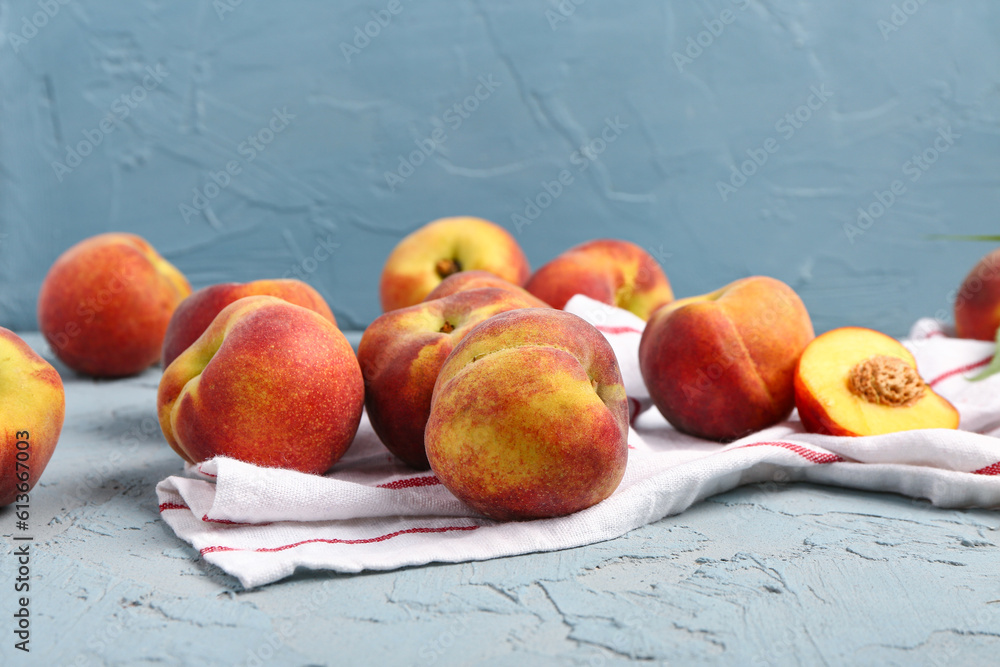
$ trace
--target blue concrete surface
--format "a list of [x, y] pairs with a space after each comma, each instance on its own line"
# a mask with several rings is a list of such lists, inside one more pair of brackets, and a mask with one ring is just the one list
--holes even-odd
[[[747, 274], [772, 274], [799, 289], [820, 330], [860, 323], [900, 336], [919, 315], [948, 315], [955, 288], [987, 246], [926, 240], [929, 233], [995, 233], [1000, 197], [1000, 13], [993, 2], [738, 0], [601, 2], [577, 0], [502, 3], [426, 1], [253, 3], [234, 0], [128, 3], [0, 1], [0, 326], [35, 329], [34, 303], [44, 271], [61, 251], [81, 238], [112, 229], [140, 232], [187, 274], [195, 286], [300, 273], [325, 294], [345, 328], [362, 328], [378, 314], [376, 285], [383, 260], [403, 234], [438, 216], [474, 213], [511, 228], [536, 266], [573, 244], [601, 235], [628, 238], [656, 252], [680, 295], [704, 293]], [[566, 170], [573, 180], [529, 225], [517, 224], [532, 199], [546, 205], [545, 186]], [[322, 243], [338, 248], [327, 261], [315, 260]]]
[[[611, 541], [570, 550], [469, 563], [347, 575], [310, 572], [250, 592], [203, 560], [159, 519], [154, 485], [182, 466], [159, 432], [155, 415], [156, 368], [132, 379], [109, 382], [79, 378], [55, 361], [67, 384], [67, 418], [63, 436], [39, 485], [32, 491], [31, 655], [12, 649], [15, 563], [8, 552], [0, 558], [0, 664], [90, 667], [128, 665], [491, 665], [693, 665], [991, 665], [1000, 649], [1000, 587], [995, 576], [1000, 544], [1000, 512], [941, 510], [909, 498], [810, 485], [771, 483], [740, 488]], [[11, 508], [0, 509], [0, 534], [9, 545], [15, 521]], [[51, 360], [38, 333], [25, 338]]]
[[[572, 244], [603, 235], [634, 240], [662, 260], [679, 296], [702, 293], [749, 274], [772, 274], [799, 290], [819, 331], [854, 323], [901, 335], [921, 315], [948, 317], [955, 289], [972, 264], [993, 246], [928, 240], [934, 233], [995, 233], [1000, 194], [1000, 10], [990, 1], [848, 0], [832, 3], [783, 0], [468, 2], [410, 1], [255, 3], [236, 0], [117, 3], [79, 0], [0, 0], [0, 326], [32, 331], [39, 283], [56, 255], [82, 238], [113, 229], [141, 233], [188, 275], [194, 286], [286, 275], [303, 277], [325, 294], [343, 327], [361, 329], [378, 314], [377, 281], [385, 256], [402, 235], [438, 216], [473, 213], [510, 228], [536, 267]], [[347, 576], [310, 573], [252, 592], [205, 563], [158, 519], [154, 485], [181, 467], [155, 424], [157, 369], [118, 383], [80, 379], [58, 364], [68, 387], [65, 435], [36, 491], [32, 654], [13, 651], [14, 563], [8, 552], [0, 562], [0, 665], [532, 665], [536, 664], [917, 665], [990, 664], [1000, 649], [1000, 590], [995, 577], [1000, 517], [996, 512], [940, 510], [900, 497], [804, 485], [741, 488], [607, 543], [555, 553]], [[574, 179], [527, 225], [528, 208], [564, 170]], [[14, 516], [0, 509], [0, 534], [10, 544]]]

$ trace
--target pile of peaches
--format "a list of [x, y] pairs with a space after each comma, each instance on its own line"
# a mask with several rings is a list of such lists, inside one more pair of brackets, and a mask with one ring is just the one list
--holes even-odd
[[[387, 450], [413, 469], [431, 469], [450, 491], [480, 513], [501, 521], [571, 514], [606, 499], [620, 483], [626, 467], [629, 409], [617, 358], [606, 338], [593, 325], [561, 309], [576, 293], [630, 311], [647, 322], [640, 341], [638, 364], [654, 404], [678, 431], [724, 443], [783, 421], [795, 407], [807, 431], [852, 437], [923, 428], [958, 428], [958, 412], [923, 381], [909, 352], [897, 340], [867, 328], [840, 328], [815, 337], [809, 314], [797, 294], [780, 280], [759, 276], [744, 278], [706, 295], [675, 300], [663, 269], [639, 246], [620, 240], [595, 240], [570, 249], [532, 273], [521, 247], [505, 229], [482, 219], [463, 217], [433, 221], [402, 240], [387, 259], [380, 281], [381, 315], [365, 330], [356, 355], [322, 296], [304, 282], [286, 279], [212, 285], [192, 293], [186, 278], [140, 237], [119, 232], [82, 240], [57, 259], [43, 282], [38, 301], [39, 327], [58, 358], [76, 372], [99, 378], [129, 377], [161, 361], [164, 367], [157, 397], [158, 418], [167, 443], [191, 464], [222, 455], [261, 465], [321, 474], [329, 470], [352, 444], [364, 411]], [[23, 481], [5, 463], [0, 481], [0, 504], [10, 503], [19, 490], [33, 486], [56, 445], [64, 415], [63, 387], [57, 372], [10, 331], [0, 328], [0, 423], [9, 430], [0, 446], [5, 461], [12, 461], [20, 434], [30, 433], [33, 465]], [[977, 306], [965, 298], [960, 318], [986, 324], [980, 337], [992, 339], [1000, 318], [996, 304]], [[999, 289], [968, 292], [990, 299]]]

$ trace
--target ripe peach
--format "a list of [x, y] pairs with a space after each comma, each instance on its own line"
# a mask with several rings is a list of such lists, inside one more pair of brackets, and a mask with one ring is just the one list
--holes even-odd
[[71, 247], [56, 260], [43, 281], [38, 299], [38, 325], [58, 358], [73, 370], [96, 377], [120, 377], [140, 372], [158, 361], [167, 325], [176, 307], [191, 291], [188, 282], [178, 270], [159, 255], [144, 239], [131, 234], [109, 233], [89, 238]]
[[673, 294], [668, 280], [659, 264], [641, 247], [626, 241], [600, 238], [571, 248], [537, 270], [525, 286], [527, 290], [553, 307], [562, 309], [573, 295], [582, 294], [599, 301], [630, 311], [645, 320], [659, 307], [672, 301]]
[[403, 239], [390, 254], [383, 269], [380, 286], [381, 303], [384, 312], [413, 305], [421, 301], [448, 276], [465, 270], [485, 270], [518, 285], [523, 285], [531, 270], [524, 253], [513, 237], [503, 228], [489, 221], [472, 217], [442, 218], [424, 226]]
[[374, 321], [364, 332], [358, 350], [358, 357], [365, 380], [365, 404], [374, 430], [389, 450], [412, 467], [426, 470], [429, 466], [424, 446], [424, 430], [430, 411], [432, 393], [438, 372], [451, 350], [476, 325], [495, 314], [521, 308], [549, 307], [526, 292], [519, 294], [506, 289], [478, 288], [386, 313]]
[[16, 501], [23, 502], [42, 474], [57, 444], [63, 423], [65, 411], [65, 397], [63, 383], [57, 371], [13, 332], [0, 327], [0, 507]]
[[793, 374], [799, 355], [815, 334], [808, 313], [796, 293], [784, 283], [768, 277], [756, 276], [739, 280], [713, 293], [676, 301], [656, 311], [649, 321], [640, 341], [639, 356], [640, 370], [654, 403], [667, 420], [678, 430], [707, 439], [728, 441], [777, 423], [789, 415], [794, 406]]
[[535, 300], [540, 307], [547, 307], [545, 303], [532, 296], [523, 288], [490, 272], [479, 270], [472, 270], [457, 273], [447, 277], [425, 297], [424, 302], [449, 296], [455, 293], [480, 288], [497, 288], [527, 296]]
[[519, 520], [559, 516], [585, 509], [610, 496], [623, 478], [627, 459], [628, 407], [619, 367], [609, 343], [594, 327], [575, 315], [552, 309], [521, 309], [495, 315], [478, 325], [449, 355], [437, 379], [425, 435], [426, 452], [432, 469], [447, 488], [476, 511], [498, 520]]
[[809, 344], [801, 355], [795, 375], [795, 398], [801, 420], [806, 429], [811, 432], [845, 436], [875, 435], [913, 429], [934, 428], [958, 428], [959, 414], [950, 403], [932, 391], [920, 377], [913, 356], [900, 342], [877, 331], [856, 327], [844, 327], [824, 333]]
[[162, 363], [165, 368], [182, 352], [200, 336], [221, 310], [238, 299], [248, 296], [261, 295], [275, 296], [291, 303], [308, 308], [318, 313], [335, 325], [336, 321], [327, 303], [317, 291], [306, 283], [295, 279], [276, 279], [272, 280], [261, 280], [245, 283], [226, 283], [213, 285], [197, 290], [180, 303], [170, 320], [163, 342]]
[[159, 424], [170, 446], [189, 463], [199, 462], [217, 456], [227, 456], [261, 466], [287, 468], [315, 474], [324, 473], [344, 454], [355, 436], [363, 410], [363, 381], [356, 357], [345, 337], [331, 322], [315, 312], [271, 296], [252, 296], [239, 299], [222, 310], [201, 336], [172, 362], [163, 373], [157, 397]]
[[963, 281], [955, 301], [954, 308], [956, 336], [966, 338], [993, 341], [1000, 326], [1000, 247], [985, 256], [977, 263]]

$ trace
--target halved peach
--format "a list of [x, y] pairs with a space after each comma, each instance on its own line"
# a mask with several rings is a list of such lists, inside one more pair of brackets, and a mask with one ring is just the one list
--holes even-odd
[[918, 374], [914, 357], [899, 341], [874, 330], [857, 327], [844, 327], [827, 332], [814, 339], [805, 349], [798, 363], [794, 378], [795, 400], [803, 424], [808, 432], [847, 436], [863, 436], [926, 428], [958, 428], [959, 412], [946, 400], [935, 393]]

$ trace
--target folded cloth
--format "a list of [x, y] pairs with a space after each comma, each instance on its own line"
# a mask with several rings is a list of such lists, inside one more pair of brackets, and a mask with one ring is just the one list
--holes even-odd
[[198, 550], [204, 559], [239, 579], [249, 589], [287, 577], [299, 568], [353, 572], [391, 569], [434, 562], [462, 562], [579, 546], [615, 538], [634, 528], [680, 512], [706, 497], [746, 484], [780, 481], [805, 481], [873, 491], [887, 491], [925, 499], [940, 507], [1000, 507], [1000, 426], [1000, 375], [974, 384], [965, 377], [989, 363], [994, 345], [950, 338], [932, 321], [918, 321], [905, 343], [915, 355], [922, 376], [961, 411], [961, 430], [912, 431], [872, 437], [846, 438], [804, 433], [797, 417], [724, 446], [674, 431], [652, 405], [639, 373], [637, 349], [644, 322], [629, 313], [577, 295], [565, 308], [591, 322], [608, 338], [618, 357], [632, 410], [633, 427], [629, 431], [629, 458], [623, 482], [611, 497], [589, 509], [565, 517], [522, 522], [495, 522], [475, 513], [453, 497], [431, 472], [415, 472], [396, 460], [379, 441], [365, 417], [355, 441], [345, 457], [325, 476], [259, 467], [219, 456], [187, 471], [194, 477], [171, 476], [156, 486], [162, 517], [178, 536]]

